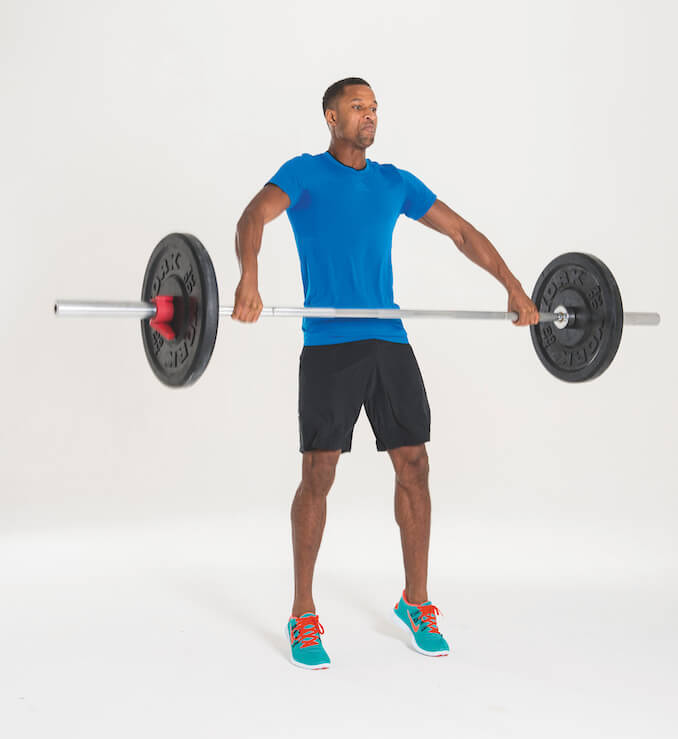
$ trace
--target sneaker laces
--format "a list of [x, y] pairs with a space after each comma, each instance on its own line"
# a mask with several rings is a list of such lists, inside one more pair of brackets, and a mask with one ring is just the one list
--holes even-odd
[[420, 621], [426, 625], [426, 629], [431, 633], [440, 634], [436, 620], [436, 616], [440, 614], [439, 608], [432, 604], [421, 605], [417, 606], [421, 614]]
[[319, 645], [320, 634], [324, 634], [324, 627], [320, 624], [318, 615], [313, 614], [306, 616], [302, 616], [296, 619], [296, 622], [290, 633], [290, 640], [292, 645], [299, 640], [301, 648]]

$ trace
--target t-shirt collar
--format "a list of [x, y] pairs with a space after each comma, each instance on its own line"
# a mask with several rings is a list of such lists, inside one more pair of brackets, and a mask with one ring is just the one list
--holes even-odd
[[370, 160], [366, 158], [366, 162], [365, 166], [361, 169], [356, 169], [344, 164], [335, 158], [329, 151], [325, 151], [323, 155], [326, 159], [330, 161], [343, 170], [359, 174], [365, 173], [369, 168], [370, 164]]

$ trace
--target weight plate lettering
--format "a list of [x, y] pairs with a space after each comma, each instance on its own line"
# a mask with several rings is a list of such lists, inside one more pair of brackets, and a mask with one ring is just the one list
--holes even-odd
[[212, 355], [218, 329], [219, 303], [216, 276], [212, 262], [207, 251], [197, 238], [189, 234], [174, 233], [163, 238], [155, 248], [148, 262], [142, 285], [142, 300], [149, 301], [158, 295], [172, 295], [174, 304], [174, 317], [171, 324], [175, 334], [175, 340], [167, 340], [151, 327], [149, 321], [141, 321], [142, 338], [147, 359], [155, 375], [165, 384], [172, 387], [188, 386], [197, 381], [206, 368]]
[[551, 374], [565, 382], [580, 382], [592, 379], [603, 373], [613, 360], [620, 344], [623, 326], [623, 309], [620, 291], [611, 272], [602, 261], [593, 255], [573, 252], [561, 255], [549, 263], [538, 279], [531, 297], [540, 312], [553, 312], [557, 306], [562, 306], [575, 315], [574, 323], [560, 330], [550, 322], [544, 322], [530, 327], [532, 341], [540, 361]]

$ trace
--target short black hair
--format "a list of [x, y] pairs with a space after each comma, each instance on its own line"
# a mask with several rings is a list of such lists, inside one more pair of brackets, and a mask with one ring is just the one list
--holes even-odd
[[345, 87], [349, 85], [362, 84], [371, 87], [364, 79], [356, 77], [350, 77], [338, 81], [329, 86], [324, 94], [322, 102], [324, 114], [328, 108], [333, 108], [337, 100], [343, 93]]

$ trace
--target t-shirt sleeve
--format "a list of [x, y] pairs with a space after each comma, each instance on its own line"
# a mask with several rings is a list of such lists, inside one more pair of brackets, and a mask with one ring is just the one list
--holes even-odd
[[417, 220], [423, 216], [428, 211], [435, 201], [437, 196], [419, 179], [407, 170], [399, 169], [399, 172], [404, 183], [404, 199], [400, 212], [413, 219]]
[[291, 159], [284, 163], [272, 177], [268, 180], [266, 184], [272, 183], [284, 191], [290, 199], [290, 205], [288, 209], [294, 207], [300, 198], [303, 189], [301, 184], [300, 169], [302, 156], [298, 156]]

